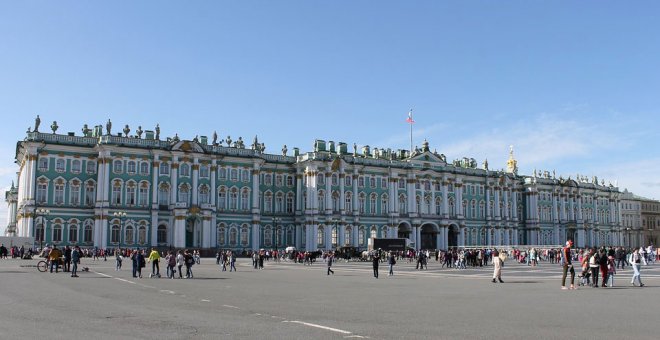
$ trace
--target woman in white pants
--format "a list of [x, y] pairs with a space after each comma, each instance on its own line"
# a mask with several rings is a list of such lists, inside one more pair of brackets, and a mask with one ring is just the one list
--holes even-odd
[[492, 260], [494, 268], [494, 270], [492, 282], [496, 283], [498, 279], [500, 283], [503, 283], [503, 280], [501, 278], [502, 260], [499, 256], [499, 252], [495, 249], [492, 253]]
[[643, 257], [640, 253], [638, 249], [635, 249], [631, 257], [632, 261], [631, 260], [634, 273], [631, 282], [632, 285], [635, 286], [635, 280], [639, 280], [639, 286], [642, 287], [644, 286], [641, 279], [640, 270], [641, 264], [644, 262]]

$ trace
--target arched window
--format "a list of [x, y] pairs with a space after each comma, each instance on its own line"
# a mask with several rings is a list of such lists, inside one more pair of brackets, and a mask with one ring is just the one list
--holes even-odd
[[142, 182], [141, 182], [139, 186], [138, 205], [141, 207], [146, 207], [148, 206], [149, 198], [149, 186], [148, 182], [144, 181]]
[[470, 217], [474, 219], [478, 218], [477, 217], [476, 202], [475, 200], [472, 200], [470, 206]]
[[359, 210], [360, 214], [364, 214], [365, 212], [366, 198], [364, 192], [361, 192], [358, 197], [359, 203]]
[[383, 194], [382, 196], [381, 203], [381, 214], [388, 214], [389, 210], [389, 198], [387, 194]]
[[241, 229], [241, 243], [244, 247], [248, 245], [249, 243], [249, 230], [247, 225], [243, 225]]
[[418, 213], [422, 213], [422, 206], [421, 201], [422, 201], [420, 196], [418, 195], [416, 195], [415, 198], [416, 209]]
[[318, 208], [320, 212], [323, 212], [325, 209], [325, 192], [322, 190], [321, 189], [318, 193], [317, 199], [318, 203]]
[[233, 247], [237, 246], [238, 242], [238, 232], [236, 228], [234, 227], [230, 229], [229, 236], [229, 244], [232, 248]]
[[63, 180], [62, 179], [58, 179], [55, 183], [54, 190], [54, 203], [60, 205], [64, 204], [64, 196], [65, 184]]
[[284, 212], [284, 197], [283, 193], [280, 192], [276, 194], [275, 205], [275, 213], [280, 213]]
[[56, 224], [54, 224], [53, 230], [53, 234], [52, 241], [56, 243], [62, 242], [62, 225], [58, 223]]
[[431, 196], [425, 196], [424, 203], [424, 213], [427, 214], [431, 214], [432, 211]]
[[404, 194], [400, 194], [402, 195], [399, 195], [399, 213], [404, 214], [407, 212], [406, 200], [406, 196]]
[[294, 232], [294, 228], [291, 226], [289, 226], [286, 233], [286, 245], [293, 245], [294, 239], [295, 241]]
[[131, 181], [129, 181], [126, 186], [126, 204], [130, 206], [134, 206], [136, 203], [136, 186], [135, 182]]
[[264, 195], [264, 212], [266, 213], [270, 213], [272, 210], [272, 193], [270, 192], [266, 192]]
[[238, 208], [238, 189], [234, 188], [231, 188], [231, 191], [229, 191], [229, 209], [233, 210], [237, 210]]
[[352, 193], [350, 192], [346, 192], [345, 195], [345, 210], [350, 212], [351, 210], [352, 212]]
[[264, 246], [269, 247], [273, 246], [272, 245], [273, 234], [272, 229], [270, 225], [267, 225], [264, 230], [263, 239]]
[[190, 166], [186, 163], [182, 163], [180, 166], [179, 171], [180, 169], [180, 174], [179, 172], [180, 177], [189, 177], [190, 175]]
[[365, 228], [364, 226], [360, 226], [358, 230], [358, 245], [362, 247], [365, 243]]
[[170, 196], [170, 188], [169, 184], [165, 183], [162, 183], [159, 185], [158, 198], [159, 205], [164, 206], [169, 206]]
[[147, 242], [147, 236], [146, 238], [147, 230], [146, 225], [143, 223], [141, 223], [138, 229], [138, 244], [143, 245], [145, 245]]
[[450, 217], [454, 217], [456, 216], [454, 200], [453, 197], [450, 197], [448, 203], [449, 209], [449, 213]]
[[113, 205], [121, 205], [121, 201], [122, 185], [121, 181], [117, 180], [116, 179], [113, 183], [112, 194], [111, 201]]
[[93, 229], [92, 222], [87, 222], [84, 228], [83, 237], [83, 241], [85, 244], [89, 244], [93, 242]]
[[441, 215], [442, 213], [442, 198], [438, 197], [436, 197], [435, 202], [435, 214], [437, 215]]
[[78, 225], [76, 224], [69, 224], [69, 232], [68, 239], [69, 243], [77, 243], [78, 241]]
[[221, 223], [221, 224], [218, 225], [217, 230], [217, 245], [220, 246], [224, 246], [226, 243], [226, 237], [225, 233], [226, 233], [225, 225]]
[[371, 215], [375, 215], [376, 213], [377, 199], [377, 195], [376, 193], [372, 193], [370, 196], [370, 205], [369, 210]]
[[128, 225], [125, 229], [124, 243], [130, 245], [134, 243], [134, 229], [132, 225]]
[[162, 224], [158, 226], [157, 231], [157, 243], [160, 244], [166, 244], [168, 236], [167, 229], [166, 225], [162, 225]]
[[70, 190], [70, 205], [75, 206], [81, 205], [80, 204], [80, 186], [81, 182], [76, 179], [75, 179], [71, 181]]
[[149, 175], [149, 163], [147, 162], [141, 162], [140, 165], [140, 175], [145, 176]]
[[484, 218], [485, 212], [485, 203], [484, 201], [480, 201], [479, 206], [479, 218]]
[[227, 195], [226, 188], [223, 186], [219, 188], [218, 195], [217, 206], [219, 210], [224, 210], [226, 209]]
[[347, 245], [351, 245], [352, 243], [352, 228], [351, 226], [347, 226], [345, 229], [344, 244]]
[[324, 228], [323, 226], [319, 226], [317, 232], [317, 247], [322, 247], [324, 244]]
[[294, 196], [292, 193], [288, 193], [290, 194], [287, 194], [286, 203], [286, 212], [289, 213], [293, 213], [294, 207]]
[[206, 185], [201, 185], [198, 191], [198, 203], [201, 204], [208, 204], [209, 202], [209, 187]]
[[249, 209], [249, 191], [247, 188], [243, 188], [241, 192], [241, 210], [246, 211], [250, 210]]
[[370, 229], [370, 238], [376, 238], [378, 237], [377, 232], [377, 228], [374, 226], [373, 225]]
[[42, 178], [40, 178], [38, 183], [37, 186], [36, 197], [37, 203], [41, 204], [45, 204], [47, 203], [48, 195], [48, 181]]
[[383, 226], [381, 232], [382, 232], [381, 237], [387, 238], [388, 236], [389, 238], [388, 231], [389, 233], [389, 228], [387, 226]]
[[[335, 192], [332, 193], [332, 209], [334, 213], [339, 212], [340, 208], [339, 199], [339, 193], [335, 191]], [[333, 176], [334, 178], [334, 175]]]
[[190, 188], [187, 184], [183, 183], [179, 188], [178, 202], [180, 203], [184, 203], [187, 205], [189, 204], [190, 196]]
[[119, 244], [120, 240], [120, 236], [121, 232], [120, 227], [117, 220], [115, 225], [114, 223], [111, 229], [111, 243], [115, 244]]

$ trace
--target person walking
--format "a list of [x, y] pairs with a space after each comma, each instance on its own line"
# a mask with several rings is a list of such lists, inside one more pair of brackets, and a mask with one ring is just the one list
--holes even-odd
[[80, 248], [79, 246], [75, 246], [75, 247], [71, 252], [71, 263], [72, 261], [71, 277], [78, 277], [77, 272], [78, 265], [80, 262], [81, 255]]
[[179, 278], [182, 279], [183, 277], [182, 271], [182, 267], [184, 266], [185, 259], [181, 250], [179, 250], [177, 254], [176, 261], [179, 274]]
[[332, 273], [334, 276], [334, 272], [331, 268], [331, 267], [333, 263], [334, 257], [332, 252], [330, 252], [327, 257], [327, 275], [329, 275]]
[[55, 272], [58, 273], [59, 271], [59, 267], [62, 255], [61, 249], [57, 248], [57, 245], [54, 245], [52, 250], [49, 252], [50, 266], [50, 273], [53, 273], [53, 268], [55, 268]]
[[494, 283], [498, 282], [496, 280], [503, 284], [503, 280], [501, 278], [501, 273], [503, 262], [500, 256], [499, 257], [499, 253], [496, 248], [492, 253], [493, 260], [492, 261], [494, 268], [493, 277], [492, 282]]
[[143, 250], [139, 250], [137, 253], [136, 259], [138, 264], [137, 269], [138, 278], [142, 279], [142, 273], [141, 275], [142, 268], [146, 267], [146, 261], [144, 255]]
[[599, 264], [599, 259], [600, 259], [598, 251], [595, 248], [591, 250], [593, 255], [592, 255], [589, 260], [589, 266], [591, 271], [592, 283], [592, 287], [597, 289], [598, 285], [598, 274], [600, 265]]
[[391, 252], [390, 251], [388, 259], [389, 271], [388, 276], [393, 276], [393, 267], [396, 263], [395, 255]]
[[133, 250], [131, 255], [130, 257], [132, 264], [132, 276], [133, 278], [137, 278], [139, 276], [137, 276], [139, 264], [137, 256], [137, 250]]
[[644, 287], [644, 284], [642, 283], [640, 271], [641, 264], [643, 263], [643, 256], [644, 255], [640, 254], [639, 249], [634, 249], [634, 250], [631, 257], [633, 270], [633, 276], [631, 282], [631, 286], [635, 286], [636, 279], [639, 283], [639, 287]]
[[176, 255], [170, 250], [165, 258], [165, 262], [167, 263], [167, 277], [171, 279], [174, 279], [174, 275], [176, 271], [175, 269], [176, 265]]
[[378, 269], [380, 260], [380, 256], [378, 252], [377, 252], [375, 253], [374, 254], [372, 260], [374, 277], [378, 279]]
[[154, 248], [152, 248], [148, 258], [151, 263], [152, 261], [152, 273], [150, 274], [150, 278], [153, 277], [160, 277], [159, 268], [160, 253]]
[[123, 258], [120, 250], [118, 248], [115, 253], [116, 259], [116, 266], [115, 270], [117, 271], [121, 270]]
[[230, 272], [233, 271], [237, 271], [235, 264], [236, 262], [236, 256], [234, 252], [235, 251], [230, 251], [229, 259], [230, 265]]
[[561, 289], [564, 290], [569, 289], [566, 286], [566, 279], [569, 271], [571, 275], [571, 280], [570, 289], [576, 289], [574, 283], [575, 279], [575, 271], [572, 262], [571, 248], [572, 244], [573, 244], [571, 240], [568, 240], [565, 247], [562, 250], [560, 257], [560, 261], [563, 269], [562, 280], [562, 284]]

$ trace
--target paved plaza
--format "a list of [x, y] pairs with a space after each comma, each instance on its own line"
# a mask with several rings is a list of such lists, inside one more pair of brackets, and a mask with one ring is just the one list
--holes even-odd
[[630, 287], [631, 269], [619, 271], [613, 288], [581, 288], [575, 291], [560, 291], [560, 266], [543, 263], [535, 269], [508, 261], [503, 269], [503, 284], [491, 284], [492, 267], [466, 270], [441, 269], [439, 263], [430, 260], [428, 270], [416, 271], [414, 262], [398, 261], [393, 278], [387, 276], [387, 265], [381, 265], [379, 280], [373, 277], [370, 263], [340, 262], [333, 266], [335, 274], [328, 276], [322, 260], [312, 266], [283, 262], [266, 262], [264, 270], [254, 270], [249, 259], [239, 258], [237, 272], [221, 272], [213, 259], [202, 259], [202, 264], [193, 266], [195, 279], [149, 279], [150, 265], [145, 268], [145, 279], [133, 279], [127, 260], [122, 271], [114, 271], [114, 260], [94, 262], [85, 258], [82, 265], [91, 269], [72, 279], [67, 273], [40, 273], [35, 269], [36, 260], [0, 260], [0, 277], [2, 281], [0, 327], [2, 338], [51, 339], [336, 339], [351, 338], [396, 339], [657, 339], [660, 310], [660, 264], [642, 267], [645, 288]]

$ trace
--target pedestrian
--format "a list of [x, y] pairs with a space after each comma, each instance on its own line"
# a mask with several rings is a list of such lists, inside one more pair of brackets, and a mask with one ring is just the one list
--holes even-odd
[[592, 287], [597, 289], [598, 285], [598, 274], [600, 266], [599, 263], [599, 259], [600, 259], [598, 251], [594, 248], [593, 248], [591, 253], [594, 254], [590, 257], [589, 262], [589, 266], [591, 271]]
[[69, 272], [70, 270], [71, 263], [72, 259], [71, 257], [72, 249], [68, 246], [66, 246], [64, 252], [64, 258], [63, 271], [65, 272]]
[[72, 264], [71, 277], [78, 277], [77, 272], [78, 264], [80, 263], [80, 259], [81, 255], [80, 248], [79, 246], [75, 246], [75, 247], [71, 252], [71, 260]]
[[500, 283], [503, 283], [503, 280], [501, 278], [501, 272], [503, 264], [503, 262], [499, 255], [499, 253], [496, 248], [492, 253], [494, 270], [493, 274], [492, 283], [496, 283], [498, 279]]
[[139, 265], [137, 250], [134, 249], [131, 254], [130, 258], [132, 263], [132, 276], [133, 278], [137, 278], [138, 269]]
[[150, 278], [153, 277], [160, 277], [159, 268], [160, 253], [154, 248], [153, 247], [148, 258], [151, 263], [152, 261], [152, 273], [150, 274]]
[[[571, 289], [575, 289], [574, 281], [575, 279], [575, 271], [572, 263], [571, 252], [572, 241], [568, 240], [565, 247], [562, 250], [560, 258], [561, 263], [563, 270], [562, 279], [562, 283], [561, 290]], [[566, 278], [569, 271], [571, 275], [571, 281], [570, 288], [566, 288]]]
[[170, 250], [165, 258], [165, 260], [167, 264], [167, 277], [171, 279], [174, 279], [174, 275], [176, 271], [175, 269], [176, 263], [176, 255]]
[[632, 259], [631, 263], [633, 268], [634, 273], [631, 282], [631, 286], [635, 286], [636, 279], [639, 283], [639, 287], [644, 287], [644, 284], [642, 283], [640, 271], [641, 264], [643, 263], [643, 255], [641, 254], [640, 253], [638, 249], [634, 249], [632, 255], [631, 259]]
[[121, 252], [118, 248], [116, 251], [116, 269], [114, 270], [118, 271], [121, 270], [123, 259], [123, 255], [122, 257]]
[[186, 249], [185, 251], [184, 249], [184, 261], [186, 268], [186, 278], [193, 278], [192, 268], [193, 264], [194, 266], [195, 260], [192, 254]]
[[237, 271], [236, 267], [235, 266], [236, 260], [236, 256], [234, 252], [232, 251], [230, 251], [229, 259], [230, 265], [230, 272], [233, 271]]
[[183, 278], [182, 269], [182, 268], [184, 265], [185, 259], [181, 250], [178, 250], [177, 256], [176, 258], [176, 262], [179, 274], [179, 279]]
[[138, 263], [137, 270], [138, 278], [142, 278], [142, 273], [141, 275], [142, 268], [146, 267], [146, 262], [143, 250], [138, 250], [136, 258]]
[[607, 273], [608, 273], [607, 286], [609, 287], [613, 287], [614, 285], [614, 276], [616, 273], [616, 264], [615, 257], [613, 256], [608, 256]]
[[331, 268], [333, 261], [333, 257], [334, 259], [332, 252], [330, 252], [327, 257], [327, 275], [330, 275], [331, 272], [334, 276], [334, 272]]
[[54, 245], [52, 251], [51, 249], [49, 253], [50, 265], [50, 273], [53, 273], [53, 268], [55, 268], [55, 272], [58, 273], [59, 271], [59, 267], [62, 255], [61, 249], [57, 248], [57, 245]]
[[396, 260], [394, 255], [391, 251], [389, 254], [388, 262], [389, 266], [389, 271], [388, 276], [393, 276], [393, 267], [396, 263]]
[[378, 269], [380, 260], [380, 256], [378, 252], [375, 252], [372, 259], [374, 277], [378, 279]]

